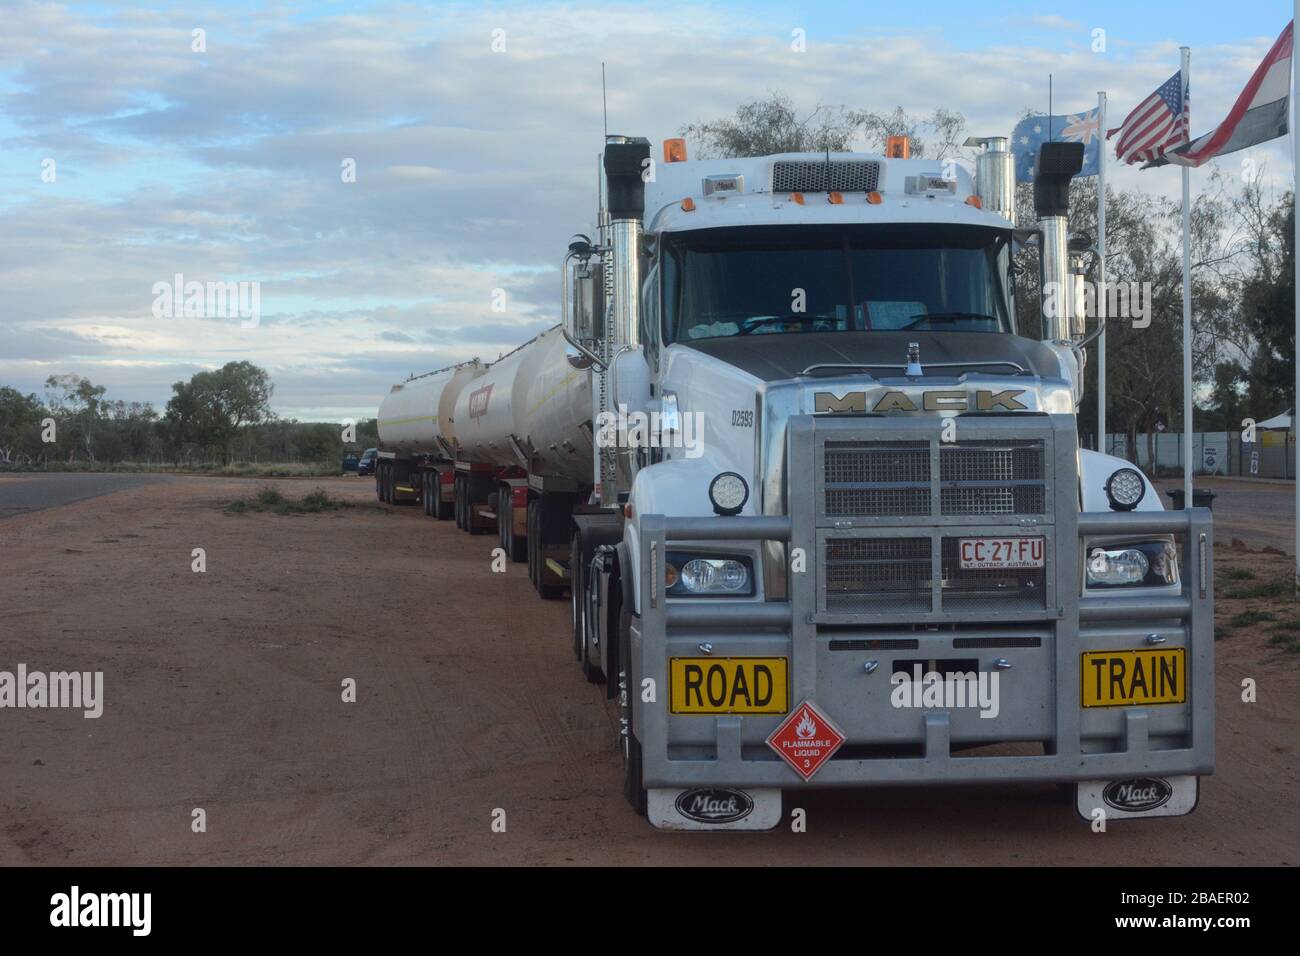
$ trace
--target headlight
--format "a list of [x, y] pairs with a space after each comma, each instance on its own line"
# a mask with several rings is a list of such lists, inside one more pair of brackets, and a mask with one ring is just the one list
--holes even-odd
[[1131, 468], [1121, 468], [1113, 473], [1106, 482], [1105, 490], [1112, 509], [1126, 511], [1134, 509], [1145, 495], [1145, 483], [1140, 472]]
[[1146, 587], [1161, 587], [1177, 583], [1177, 554], [1175, 546], [1170, 542], [1157, 542], [1089, 547], [1086, 559], [1086, 583], [1089, 588]]
[[710, 500], [716, 513], [720, 515], [729, 516], [739, 514], [747, 501], [749, 490], [747, 484], [742, 476], [734, 472], [723, 472], [716, 476], [710, 484], [708, 492]]
[[666, 593], [670, 596], [692, 596], [703, 595], [726, 596], [747, 596], [753, 593], [752, 577], [749, 560], [742, 557], [711, 557], [671, 552], [667, 556], [665, 571]]

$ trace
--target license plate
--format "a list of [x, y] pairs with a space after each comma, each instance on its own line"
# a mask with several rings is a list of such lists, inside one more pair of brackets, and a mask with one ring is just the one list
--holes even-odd
[[1082, 653], [1082, 686], [1081, 701], [1083, 707], [1102, 707], [1150, 704], [1182, 703], [1186, 700], [1187, 672], [1185, 648], [1145, 650], [1092, 651]]
[[787, 660], [783, 658], [746, 657], [738, 658], [706, 658], [670, 658], [671, 712], [675, 714], [783, 714], [788, 711], [787, 690]]
[[961, 569], [982, 570], [1030, 569], [1044, 567], [1045, 551], [1045, 537], [1014, 537], [1010, 538], [965, 538], [959, 540], [959, 556]]

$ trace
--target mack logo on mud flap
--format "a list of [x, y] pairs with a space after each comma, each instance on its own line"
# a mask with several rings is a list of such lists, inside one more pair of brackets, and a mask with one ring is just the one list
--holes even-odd
[[[967, 390], [928, 390], [920, 394], [921, 406], [904, 392], [893, 390], [885, 392], [871, 408], [871, 412], [904, 411], [966, 411], [1027, 410], [1027, 406], [1017, 399], [1026, 392], [1022, 389], [1008, 389], [999, 391], [981, 390], [974, 392], [974, 405]], [[828, 391], [815, 392], [815, 411], [819, 413], [864, 413], [868, 410], [867, 393], [863, 391], [853, 391], [840, 396]]]
[[1112, 782], [1103, 790], [1103, 800], [1114, 809], [1130, 812], [1138, 812], [1152, 810], [1162, 806], [1169, 801], [1173, 793], [1173, 789], [1169, 782], [1160, 778], [1137, 778]]
[[703, 788], [684, 791], [676, 800], [676, 809], [685, 817], [703, 823], [727, 823], [746, 818], [752, 811], [755, 805], [749, 795], [741, 791], [722, 788]]

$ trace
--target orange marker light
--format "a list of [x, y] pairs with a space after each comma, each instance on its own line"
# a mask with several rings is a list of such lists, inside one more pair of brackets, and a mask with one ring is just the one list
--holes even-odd
[[681, 206], [682, 210], [687, 212], [694, 211], [696, 207], [692, 198], [688, 197], [681, 200]]
[[976, 208], [982, 208], [982, 200], [976, 195], [971, 195], [965, 200], [966, 204], [970, 205]]
[[663, 162], [668, 163], [684, 162], [687, 161], [687, 155], [686, 142], [684, 138], [672, 138], [663, 141]]
[[842, 193], [833, 191], [829, 193], [828, 198], [829, 203], [834, 204], [842, 204], [843, 200]]
[[804, 195], [800, 192], [791, 192], [791, 198], [796, 204], [803, 205], [804, 203]]
[[870, 204], [881, 204], [883, 200], [881, 193], [877, 191], [871, 191], [866, 194], [866, 201]]
[[886, 144], [886, 154], [887, 158], [906, 159], [910, 158], [910, 139], [906, 136], [888, 136]]

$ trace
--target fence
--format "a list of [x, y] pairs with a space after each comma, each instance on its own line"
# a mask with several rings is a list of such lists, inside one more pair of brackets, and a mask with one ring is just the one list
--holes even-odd
[[[1279, 430], [1258, 430], [1255, 443], [1242, 443], [1239, 432], [1200, 432], [1193, 435], [1192, 457], [1194, 473], [1208, 475], [1251, 476], [1264, 478], [1293, 479], [1295, 475], [1295, 433]], [[1135, 461], [1148, 475], [1182, 474], [1184, 434], [1178, 431], [1158, 433], [1154, 436], [1155, 462], [1153, 467], [1146, 433], [1137, 435]], [[1126, 435], [1119, 433], [1108, 434], [1107, 453], [1129, 459]]]

